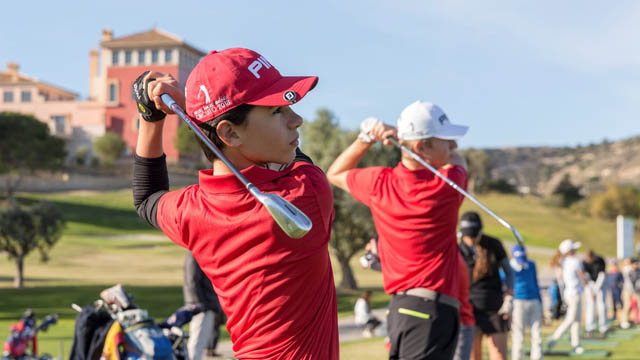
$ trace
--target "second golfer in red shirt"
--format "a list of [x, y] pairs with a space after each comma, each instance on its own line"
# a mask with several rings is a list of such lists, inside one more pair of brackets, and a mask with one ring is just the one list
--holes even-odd
[[467, 175], [465, 159], [455, 151], [458, 139], [466, 133], [468, 127], [451, 124], [442, 110], [435, 105], [425, 102], [414, 102], [401, 113], [397, 129], [371, 118], [363, 122], [361, 135], [336, 159], [327, 172], [328, 181], [354, 195], [355, 199], [370, 207], [379, 237], [379, 249], [385, 292], [393, 295], [389, 308], [388, 327], [391, 344], [390, 359], [451, 359], [454, 353], [460, 324], [458, 294], [458, 251], [456, 230], [459, 208], [464, 198], [461, 194], [405, 153], [396, 168], [378, 167], [355, 169], [358, 162], [374, 142], [392, 136], [461, 187], [466, 188]]

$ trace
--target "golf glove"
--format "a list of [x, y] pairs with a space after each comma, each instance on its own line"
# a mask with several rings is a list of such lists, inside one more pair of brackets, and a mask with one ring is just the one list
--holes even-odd
[[132, 83], [132, 97], [136, 102], [138, 110], [144, 120], [148, 122], [154, 122], [162, 120], [166, 117], [165, 113], [157, 109], [153, 101], [149, 98], [147, 88], [148, 82], [156, 79], [150, 78], [145, 80], [144, 78], [150, 71], [145, 71]]
[[361, 141], [368, 144], [373, 142], [374, 138], [373, 136], [369, 134], [369, 133], [379, 121], [377, 118], [371, 117], [367, 117], [369, 118], [364, 119], [361, 124], [360, 127], [360, 133], [358, 137]]

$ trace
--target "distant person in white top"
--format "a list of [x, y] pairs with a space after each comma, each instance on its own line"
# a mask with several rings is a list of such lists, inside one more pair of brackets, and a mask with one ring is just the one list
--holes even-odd
[[370, 302], [371, 292], [366, 290], [361, 297], [356, 301], [354, 310], [355, 314], [355, 321], [356, 325], [364, 328], [363, 332], [363, 336], [367, 337], [371, 337], [375, 335], [375, 330], [381, 323], [371, 312], [370, 306]]
[[567, 305], [566, 315], [564, 320], [549, 339], [547, 342], [547, 350], [550, 351], [554, 346], [559, 338], [563, 335], [566, 330], [570, 328], [570, 339], [573, 352], [577, 354], [585, 352], [580, 345], [581, 299], [585, 282], [585, 278], [582, 267], [582, 262], [576, 255], [576, 251], [582, 244], [568, 239], [561, 242], [558, 249], [563, 258], [562, 261], [562, 276], [564, 284], [564, 301]]
[[633, 263], [632, 259], [626, 257], [623, 261], [622, 271], [623, 279], [622, 300], [623, 304], [623, 308], [621, 318], [621, 322], [620, 326], [624, 329], [628, 329], [631, 325], [629, 321], [629, 315], [631, 308], [632, 299], [635, 295], [635, 287], [634, 285], [637, 279], [636, 264]]

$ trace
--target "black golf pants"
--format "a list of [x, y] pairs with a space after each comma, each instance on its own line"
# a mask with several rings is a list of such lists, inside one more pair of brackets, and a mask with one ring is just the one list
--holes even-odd
[[448, 360], [453, 358], [460, 328], [459, 311], [453, 306], [420, 297], [409, 295], [394, 295], [391, 301], [388, 316], [388, 331], [391, 344], [389, 360]]

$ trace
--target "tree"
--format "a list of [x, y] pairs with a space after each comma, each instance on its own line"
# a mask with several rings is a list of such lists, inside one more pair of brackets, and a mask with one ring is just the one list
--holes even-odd
[[183, 122], [181, 122], [178, 128], [177, 134], [174, 138], [174, 146], [181, 154], [192, 155], [199, 153], [200, 149], [199, 143], [195, 140], [193, 131]]
[[485, 150], [477, 149], [467, 149], [459, 151], [463, 155], [467, 161], [469, 169], [469, 190], [474, 193], [480, 193], [485, 191], [488, 183], [491, 179], [491, 174], [492, 164]]
[[[359, 251], [363, 249], [366, 244], [376, 233], [370, 211], [366, 206], [356, 201], [350, 194], [333, 186], [335, 216], [333, 224], [330, 245], [342, 271], [342, 278], [338, 286], [347, 289], [357, 289], [357, 283], [349, 263], [351, 258]], [[340, 130], [333, 114], [324, 108], [317, 112], [315, 121], [303, 125], [303, 151], [325, 172], [333, 161], [357, 136], [357, 132], [350, 132]], [[380, 144], [375, 144], [360, 162], [359, 166], [381, 165], [379, 166], [393, 165], [400, 160], [399, 152], [390, 147], [384, 147]]]
[[14, 281], [14, 287], [19, 288], [23, 287], [24, 271], [24, 259], [31, 252], [37, 249], [40, 253], [41, 261], [47, 261], [49, 251], [61, 236], [64, 222], [60, 213], [54, 205], [48, 202], [39, 202], [29, 208], [23, 208], [14, 201], [8, 201], [8, 207], [0, 213], [0, 251], [7, 252], [9, 259], [15, 260], [16, 274]]
[[106, 132], [103, 136], [99, 137], [94, 141], [93, 146], [94, 151], [98, 156], [102, 160], [103, 164], [109, 167], [112, 166], [124, 151], [126, 147], [126, 143], [121, 137], [116, 134], [112, 132]]
[[559, 200], [559, 204], [563, 207], [569, 207], [574, 203], [582, 199], [583, 196], [580, 193], [580, 187], [571, 184], [570, 176], [567, 172], [558, 184], [552, 193], [552, 196], [556, 196]]
[[13, 112], [0, 112], [0, 175], [6, 175], [5, 192], [7, 197], [11, 198], [18, 187], [23, 177], [39, 170], [46, 170], [55, 171], [62, 166], [66, 155], [65, 144], [63, 140], [50, 134], [49, 127], [32, 116]]
[[593, 194], [591, 198], [591, 203], [590, 210], [592, 216], [607, 219], [614, 219], [619, 215], [636, 218], [640, 217], [640, 204], [638, 200], [638, 191], [632, 187], [628, 186], [620, 186], [613, 184], [608, 184], [605, 192]]
[[517, 192], [516, 187], [507, 180], [503, 178], [500, 178], [495, 180], [489, 181], [486, 185], [487, 191], [492, 191], [505, 194], [513, 194]]

